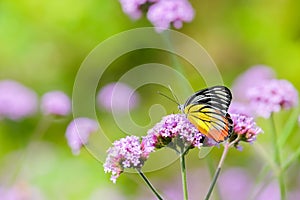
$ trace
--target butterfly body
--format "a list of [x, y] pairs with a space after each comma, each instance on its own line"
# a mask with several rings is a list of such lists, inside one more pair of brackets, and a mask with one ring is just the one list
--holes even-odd
[[231, 134], [233, 128], [233, 124], [230, 115], [227, 113], [232, 97], [230, 90], [224, 86], [215, 86], [208, 88], [204, 89], [197, 92], [188, 98], [184, 105], [182, 105], [178, 108], [184, 113], [185, 113], [190, 122], [203, 134], [219, 143], [227, 139]]

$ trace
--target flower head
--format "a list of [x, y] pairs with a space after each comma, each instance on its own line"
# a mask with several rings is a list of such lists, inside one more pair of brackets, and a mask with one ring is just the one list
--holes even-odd
[[0, 117], [8, 118], [12, 120], [18, 120], [23, 118], [34, 114], [37, 110], [38, 99], [36, 93], [32, 90], [17, 82], [12, 80], [4, 80], [0, 81]]
[[120, 3], [122, 7], [124, 13], [128, 15], [133, 19], [139, 19], [141, 16], [142, 15], [141, 6], [147, 3], [147, 0], [119, 0]]
[[138, 105], [139, 101], [139, 95], [135, 92], [133, 88], [132, 88], [128, 85], [127, 84], [118, 82], [119, 83], [111, 83], [103, 87], [99, 92], [97, 96], [97, 101], [99, 105], [100, 106], [104, 108], [108, 111], [112, 111], [115, 110], [119, 112], [125, 112], [128, 108], [128, 110], [132, 109]]
[[172, 148], [177, 149], [178, 147], [185, 151], [189, 148], [196, 147], [200, 148], [205, 137], [204, 135], [200, 133], [196, 127], [188, 120], [184, 114], [172, 114], [167, 116], [166, 116], [158, 123], [154, 127], [148, 131], [147, 136], [143, 137], [142, 144], [151, 150], [154, 151], [155, 148], [161, 148], [168, 145], [168, 147]]
[[247, 98], [245, 94], [245, 91], [251, 88], [256, 86], [261, 85], [261, 83], [267, 80], [271, 80], [271, 79], [275, 78], [275, 73], [272, 68], [262, 65], [257, 65], [250, 68], [238, 77], [237, 78], [234, 83], [232, 87], [232, 91], [234, 95], [235, 101], [247, 101]]
[[71, 110], [71, 102], [68, 96], [64, 93], [60, 91], [52, 91], [43, 95], [41, 102], [41, 109], [44, 115], [55, 115], [64, 116], [69, 114]]
[[239, 138], [239, 139], [234, 145], [236, 146], [234, 147], [241, 148], [238, 146], [240, 141], [251, 143], [255, 141], [258, 134], [263, 132], [261, 128], [257, 126], [253, 118], [245, 115], [239, 114], [231, 114], [231, 117], [233, 121], [234, 125], [233, 133], [230, 138], [230, 142], [235, 140], [238, 136]]
[[66, 136], [68, 143], [68, 144], [71, 148], [74, 155], [78, 155], [82, 146], [88, 143], [88, 139], [91, 133], [95, 132], [98, 130], [98, 126], [97, 122], [91, 119], [87, 118], [75, 118], [68, 126], [66, 132]]
[[124, 170], [124, 168], [137, 168], [137, 169], [141, 168], [144, 164], [148, 157], [150, 152], [143, 148], [138, 137], [134, 136], [128, 136], [125, 138], [123, 138], [114, 142], [112, 147], [109, 148], [107, 152], [108, 154], [106, 160], [104, 164], [104, 169], [105, 173], [111, 172], [112, 173], [111, 178], [111, 180], [115, 183], [117, 179]]
[[269, 118], [272, 112], [278, 112], [282, 109], [289, 109], [298, 105], [298, 92], [291, 83], [286, 80], [280, 80], [274, 79], [272, 80], [265, 81], [260, 85], [258, 85], [249, 89], [247, 93], [247, 97], [249, 98], [250, 104], [253, 109], [257, 115], [265, 118]]
[[189, 1], [185, 0], [160, 0], [150, 6], [147, 15], [147, 17], [149, 20], [155, 27], [158, 32], [160, 32], [164, 30], [169, 28], [171, 23], [175, 28], [179, 29], [182, 27], [182, 23], [185, 22], [190, 22], [193, 20], [194, 16], [194, 11]]

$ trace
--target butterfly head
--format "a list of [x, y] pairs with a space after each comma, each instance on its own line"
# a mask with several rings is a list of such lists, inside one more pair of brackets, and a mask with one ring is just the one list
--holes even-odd
[[184, 112], [185, 106], [182, 104], [178, 104], [178, 108], [183, 114]]

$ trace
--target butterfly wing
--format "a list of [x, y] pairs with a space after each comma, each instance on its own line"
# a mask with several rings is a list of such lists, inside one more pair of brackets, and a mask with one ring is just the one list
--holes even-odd
[[187, 116], [191, 123], [195, 125], [201, 133], [213, 139], [217, 142], [221, 142], [225, 140], [229, 137], [231, 133], [233, 128], [233, 124], [229, 114], [227, 112], [229, 106], [231, 101], [232, 97], [230, 90], [226, 87], [222, 86], [215, 86], [213, 87], [204, 89], [197, 92], [189, 98], [186, 102], [183, 107], [183, 111]]

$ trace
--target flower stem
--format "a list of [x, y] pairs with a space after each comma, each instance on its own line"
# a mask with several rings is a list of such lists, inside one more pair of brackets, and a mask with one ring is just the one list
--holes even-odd
[[279, 170], [278, 175], [278, 180], [280, 188], [281, 200], [285, 200], [286, 198], [286, 194], [284, 180], [284, 176], [282, 168], [281, 160], [279, 143], [278, 140], [277, 135], [274, 118], [274, 114], [272, 114], [271, 117], [271, 126], [273, 134], [273, 144], [275, 161]]
[[229, 145], [228, 143], [224, 145], [224, 149], [220, 160], [216, 171], [213, 178], [212, 182], [210, 186], [207, 194], [205, 198], [205, 200], [209, 200], [209, 199], [214, 188], [217, 180], [219, 176], [221, 169], [223, 163], [226, 157], [231, 143]]
[[182, 182], [183, 194], [184, 200], [188, 200], [188, 195], [187, 184], [186, 173], [185, 158], [185, 153], [183, 153], [180, 155], [181, 171]]
[[159, 200], [163, 200], [163, 199], [158, 192], [150, 182], [148, 179], [141, 170], [137, 169], [135, 170], [137, 170], [139, 174], [145, 182], [147, 185]]
[[217, 169], [215, 173], [212, 181], [207, 194], [206, 195], [205, 200], [209, 200], [209, 199], [214, 188], [217, 180], [219, 176], [221, 169], [221, 168], [226, 157], [228, 152], [229, 148], [240, 140], [240, 136], [238, 136], [235, 140], [229, 143], [228, 141], [224, 146], [224, 148], [220, 161], [219, 161]]
[[[210, 174], [211, 179], [213, 179], [215, 172], [215, 168], [212, 158], [208, 156], [206, 160], [207, 160], [207, 163]], [[215, 195], [214, 199], [218, 199], [218, 200], [222, 199], [220, 197], [220, 193], [218, 187], [218, 185], [215, 186], [214, 195]]]

